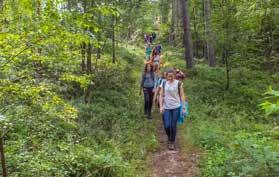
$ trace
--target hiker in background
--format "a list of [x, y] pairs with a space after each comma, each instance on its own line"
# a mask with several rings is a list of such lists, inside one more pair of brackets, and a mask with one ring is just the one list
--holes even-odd
[[159, 87], [163, 84], [162, 83], [166, 81], [166, 72], [163, 72], [159, 71], [158, 78], [155, 83], [154, 89], [155, 88], [154, 96], [154, 100], [153, 100], [155, 104], [157, 104], [160, 109], [159, 99], [160, 93], [160, 91], [161, 87]]
[[157, 95], [156, 92], [157, 88], [160, 86], [159, 82], [161, 79], [163, 75], [162, 74], [159, 68], [155, 68], [154, 75], [155, 73], [155, 83], [153, 91], [154, 92], [153, 103], [154, 101], [155, 100]]
[[148, 42], [148, 37], [146, 33], [144, 35], [144, 40], [147, 45]]
[[[168, 137], [168, 146], [169, 150], [175, 150], [175, 143], [177, 128], [177, 122], [180, 116], [180, 111], [181, 105], [184, 105], [185, 105], [185, 97], [183, 88], [183, 84], [182, 82], [175, 79], [175, 72], [173, 69], [169, 69], [166, 73], [166, 77], [167, 81], [163, 83], [162, 82], [160, 93], [160, 111], [163, 115], [163, 121], [165, 130]], [[186, 113], [186, 108], [183, 106], [182, 109], [182, 113]]]
[[148, 42], [145, 48], [145, 52], [146, 56], [145, 59], [146, 57], [146, 61], [149, 61], [151, 56], [152, 50], [151, 44]]
[[153, 100], [153, 91], [155, 83], [155, 74], [154, 74], [152, 65], [148, 63], [148, 64], [145, 65], [143, 74], [142, 75], [141, 85], [140, 94], [141, 94], [143, 90], [144, 94], [144, 112], [145, 116], [150, 119], [152, 118], [151, 115]]
[[149, 40], [152, 45], [154, 40], [154, 39], [151, 33], [149, 36]]
[[161, 58], [160, 55], [161, 54], [157, 54], [156, 49], [157, 48], [154, 48], [152, 54], [152, 62], [154, 66], [155, 70], [160, 69]]
[[161, 44], [157, 44], [159, 45], [156, 45], [155, 50], [156, 50], [156, 54], [161, 55], [161, 51], [162, 49]]
[[181, 81], [185, 79], [187, 77], [185, 75], [181, 70], [174, 68], [175, 72], [176, 79]]
[[157, 36], [155, 32], [152, 32], [151, 37], [152, 35], [152, 40], [154, 41], [155, 40]]

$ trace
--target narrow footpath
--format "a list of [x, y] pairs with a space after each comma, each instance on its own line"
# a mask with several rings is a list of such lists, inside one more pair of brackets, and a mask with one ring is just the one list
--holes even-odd
[[178, 131], [178, 135], [176, 145], [176, 149], [177, 150], [173, 151], [168, 150], [167, 145], [167, 139], [163, 126], [162, 121], [159, 114], [155, 116], [157, 120], [161, 120], [156, 122], [158, 122], [157, 135], [159, 145], [157, 151], [152, 154], [151, 157], [152, 173], [150, 177], [199, 177], [198, 163], [199, 155], [198, 150], [196, 150], [189, 148], [192, 150], [183, 151], [181, 146], [179, 142], [180, 142], [181, 136], [179, 136], [179, 129]]
[[187, 119], [182, 127], [178, 126], [177, 136], [176, 141], [176, 150], [174, 151], [169, 150], [167, 146], [167, 136], [163, 127], [162, 116], [159, 112], [158, 108], [153, 108], [153, 123], [156, 124], [157, 130], [157, 136], [158, 145], [156, 151], [149, 154], [148, 161], [149, 166], [151, 170], [149, 173], [149, 177], [201, 177], [198, 166], [198, 162], [200, 155], [199, 149], [192, 147], [188, 144], [187, 145], [187, 140], [182, 138], [181, 133], [186, 133], [182, 129], [187, 125], [188, 121]]

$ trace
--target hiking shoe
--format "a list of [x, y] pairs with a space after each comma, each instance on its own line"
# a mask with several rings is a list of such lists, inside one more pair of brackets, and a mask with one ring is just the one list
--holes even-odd
[[148, 114], [145, 110], [144, 115], [146, 118], [148, 115]]
[[174, 143], [170, 142], [168, 145], [168, 149], [172, 151], [176, 150], [175, 149]]

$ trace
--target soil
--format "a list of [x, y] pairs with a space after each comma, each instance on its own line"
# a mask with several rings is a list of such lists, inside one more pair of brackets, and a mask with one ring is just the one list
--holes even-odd
[[[162, 122], [161, 122], [159, 123], [158, 124], [158, 130], [157, 135], [159, 143], [159, 145], [157, 151], [152, 154], [151, 157], [152, 172], [150, 177], [199, 177], [201, 176], [199, 172], [198, 165], [198, 161], [200, 154], [198, 150], [194, 148], [190, 147], [188, 148], [183, 146], [183, 149], [179, 142], [180, 137], [177, 138], [175, 151], [168, 150], [167, 143], [167, 136], [163, 128]], [[187, 151], [183, 150], [187, 148]]]

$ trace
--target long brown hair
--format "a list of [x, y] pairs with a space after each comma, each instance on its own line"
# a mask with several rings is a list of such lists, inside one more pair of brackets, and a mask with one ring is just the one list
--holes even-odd
[[147, 70], [147, 68], [149, 64], [151, 68], [150, 72], [153, 72], [153, 66], [149, 63], [147, 63], [146, 65], [145, 63], [144, 72], [145, 73], [149, 72]]

